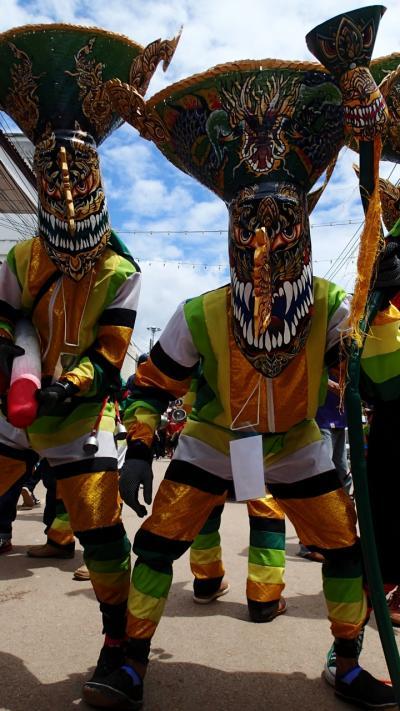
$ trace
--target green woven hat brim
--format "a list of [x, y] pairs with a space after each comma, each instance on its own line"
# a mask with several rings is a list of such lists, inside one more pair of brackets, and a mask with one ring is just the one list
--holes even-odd
[[344, 142], [342, 95], [335, 81], [319, 64], [312, 62], [288, 62], [268, 59], [264, 60], [247, 60], [218, 66], [202, 74], [198, 74], [168, 87], [147, 102], [148, 115], [163, 124], [168, 140], [157, 143], [158, 147], [173, 164], [196, 179], [228, 202], [242, 188], [266, 181], [295, 183], [308, 192], [312, 186], [341, 148]]
[[123, 36], [94, 27], [85, 27], [61, 24], [43, 25], [29, 25], [12, 29], [0, 35], [0, 105], [11, 117], [30, 139], [35, 143], [49, 130], [63, 129], [72, 130], [79, 124], [80, 129], [89, 132], [98, 144], [113, 130], [123, 122], [102, 99], [101, 84], [108, 79], [117, 78], [124, 82], [128, 81], [132, 62], [143, 50], [142, 46]]

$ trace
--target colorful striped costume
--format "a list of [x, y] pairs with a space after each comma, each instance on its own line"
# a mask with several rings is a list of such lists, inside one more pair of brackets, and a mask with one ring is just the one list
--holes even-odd
[[[246, 594], [249, 605], [253, 603], [267, 603], [278, 602], [285, 586], [284, 580], [285, 564], [285, 522], [284, 515], [278, 504], [270, 494], [263, 498], [247, 502], [250, 532], [248, 556], [248, 574], [246, 588]], [[192, 573], [195, 577], [194, 586], [195, 595], [208, 595], [214, 592], [219, 586], [225, 573], [222, 559], [221, 540], [219, 531], [223, 509], [222, 505], [213, 510], [190, 548], [190, 564]]]
[[[285, 522], [284, 515], [276, 501], [269, 494], [262, 498], [248, 501], [247, 506], [250, 531], [248, 557], [248, 574], [246, 588], [246, 594], [249, 606], [261, 608], [259, 604], [278, 602], [285, 586], [284, 580], [285, 564]], [[190, 547], [190, 565], [194, 580], [194, 596], [210, 596], [219, 588], [225, 573], [222, 559], [221, 538], [219, 533], [224, 506], [220, 505], [214, 509]], [[196, 400], [201, 368], [193, 378], [188, 391], [183, 399], [183, 406], [187, 414], [191, 413]]]
[[396, 552], [400, 543], [398, 516], [400, 493], [400, 482], [397, 474], [398, 452], [397, 445], [400, 427], [400, 299], [398, 293], [389, 300], [385, 298], [385, 303], [377, 313], [367, 334], [361, 358], [361, 377], [362, 393], [369, 404], [373, 404], [373, 412], [368, 439], [367, 466], [370, 499], [377, 547], [383, 581], [390, 586], [400, 584], [400, 572]]
[[[25, 431], [14, 428], [3, 417], [0, 421], [0, 492], [4, 492], [24, 471], [27, 451], [31, 448], [48, 461], [51, 472], [57, 480], [58, 493], [68, 512], [72, 529], [84, 548], [84, 556], [103, 615], [104, 630], [113, 637], [123, 637], [130, 572], [130, 548], [120, 516], [120, 500], [118, 491], [117, 450], [114, 438], [115, 416], [114, 404], [111, 400], [106, 406], [98, 434], [99, 449], [95, 455], [86, 455], [83, 445], [94, 424], [104, 398], [113, 383], [119, 384], [120, 370], [130, 339], [135, 319], [139, 293], [140, 275], [134, 262], [121, 243], [113, 236], [110, 243], [89, 273], [78, 283], [61, 274], [47, 255], [40, 239], [36, 238], [19, 243], [9, 254], [0, 271], [0, 334], [12, 339], [15, 322], [21, 312], [31, 318], [40, 339], [42, 358], [43, 387], [59, 377], [79, 386], [77, 394], [59, 405], [51, 414], [37, 418]], [[67, 524], [62, 515], [57, 520], [58, 528], [55, 543], [65, 543], [63, 524]]]
[[[333, 284], [314, 277], [314, 309], [310, 334], [305, 347], [275, 379], [264, 377], [242, 356], [232, 336], [230, 313], [230, 287], [223, 287], [180, 305], [151, 352], [149, 360], [137, 370], [132, 404], [126, 409], [125, 420], [130, 438], [150, 445], [155, 428], [168, 400], [182, 396], [189, 387], [191, 378], [200, 361], [201, 371], [195, 404], [174, 456], [154, 500], [152, 515], [145, 521], [135, 537], [133, 548], [138, 557], [133, 573], [128, 605], [129, 656], [138, 662], [146, 662], [152, 637], [162, 614], [172, 579], [172, 562], [188, 549], [215, 508], [223, 505], [231, 472], [229, 441], [244, 435], [238, 428], [251, 422], [253, 432], [262, 433], [265, 477], [270, 492], [293, 523], [301, 540], [311, 549], [321, 551], [328, 561], [323, 565], [324, 589], [334, 636], [346, 647], [356, 638], [365, 620], [367, 610], [356, 530], [356, 517], [352, 501], [342, 488], [324, 447], [314, 416], [319, 403], [324, 397], [323, 378], [325, 354], [336, 348], [348, 314], [348, 305], [344, 292]], [[256, 554], [252, 563], [256, 573], [258, 563]], [[280, 583], [273, 596], [279, 597]]]

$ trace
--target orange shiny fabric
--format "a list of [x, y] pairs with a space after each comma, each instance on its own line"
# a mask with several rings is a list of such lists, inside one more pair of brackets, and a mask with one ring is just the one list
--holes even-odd
[[246, 590], [246, 594], [248, 599], [260, 602], [271, 602], [280, 599], [283, 590], [285, 586], [284, 584], [266, 584], [257, 582], [247, 579]]
[[[153, 362], [150, 355], [146, 362], [142, 363], [136, 374], [135, 381], [139, 387], [147, 386], [154, 387], [165, 390], [175, 396], [176, 398], [184, 396], [189, 389], [192, 378], [189, 377], [182, 381], [179, 381], [171, 378], [164, 374]], [[157, 376], [154, 379], [153, 375]]]
[[7, 492], [10, 487], [26, 472], [26, 461], [20, 461], [3, 456], [0, 455], [0, 496]]
[[[282, 374], [272, 380], [273, 393], [274, 403], [276, 403], [275, 412], [275, 430], [278, 432], [287, 432], [294, 422], [301, 422], [307, 417], [308, 403], [308, 377], [306, 361], [306, 349], [304, 348], [299, 355], [287, 365]], [[290, 383], [290, 392], [288, 398], [288, 383]]]
[[62, 283], [62, 290], [67, 311], [65, 315], [65, 344], [74, 344], [78, 345], [80, 340], [80, 328], [89, 294], [96, 277], [96, 269], [86, 274], [79, 282], [79, 287], [74, 280], [63, 278]]
[[127, 345], [129, 343], [132, 331], [131, 327], [127, 327], [112, 325], [114, 326], [99, 326], [97, 334], [98, 344], [96, 347], [96, 351], [102, 355], [113, 365], [117, 368], [121, 369], [125, 356]]
[[59, 480], [57, 488], [60, 496], [63, 500], [69, 515], [72, 530], [81, 532], [103, 527], [113, 526], [121, 521], [119, 501], [118, 482], [118, 472], [104, 471], [106, 472], [87, 473]]
[[338, 489], [329, 493], [311, 498], [299, 499], [278, 499], [279, 505], [292, 522], [299, 538], [305, 546], [310, 544], [325, 549], [333, 549], [349, 547], [355, 544], [357, 539], [356, 522], [357, 518], [353, 502], [349, 495], [342, 489]]
[[217, 560], [207, 564], [196, 565], [198, 564], [191, 562], [191, 570], [194, 576], [198, 579], [208, 579], [212, 578], [223, 577], [225, 573], [225, 570], [221, 560]]
[[143, 523], [142, 528], [154, 534], [168, 539], [186, 541], [192, 541], [199, 532], [215, 506], [221, 505], [225, 501], [226, 493], [216, 496], [185, 484], [178, 483], [164, 479], [161, 483], [155, 498], [151, 516]]
[[250, 500], [247, 502], [248, 514], [251, 516], [283, 520], [285, 517], [284, 513], [276, 499], [269, 495], [269, 496], [254, 500]]
[[128, 613], [127, 624], [127, 638], [131, 637], [137, 639], [147, 639], [152, 638], [155, 632], [158, 624], [149, 620], [145, 620], [135, 617]]
[[97, 573], [92, 570], [90, 572], [90, 577], [97, 599], [109, 604], [114, 605], [125, 603], [128, 597], [130, 585], [130, 572], [123, 570], [117, 573]]

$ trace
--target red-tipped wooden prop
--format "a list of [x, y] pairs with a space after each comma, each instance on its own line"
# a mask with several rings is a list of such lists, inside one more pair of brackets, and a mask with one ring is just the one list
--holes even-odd
[[8, 421], [15, 427], [24, 428], [30, 425], [36, 419], [38, 408], [38, 402], [36, 398], [36, 392], [41, 385], [41, 364], [39, 344], [36, 332], [31, 322], [27, 318], [22, 318], [17, 323], [15, 331], [15, 343], [25, 349], [25, 354], [14, 359], [12, 369], [10, 385], [7, 400]]

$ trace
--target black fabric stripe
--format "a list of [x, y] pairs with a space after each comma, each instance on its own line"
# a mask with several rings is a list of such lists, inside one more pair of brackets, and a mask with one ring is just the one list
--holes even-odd
[[282, 499], [311, 498], [319, 496], [341, 488], [341, 484], [337, 473], [334, 469], [315, 476], [289, 484], [278, 484], [268, 482], [268, 489], [273, 496], [278, 499]]
[[169, 402], [176, 399], [173, 394], [161, 389], [153, 387], [138, 386], [134, 384], [133, 388], [130, 391], [130, 400], [144, 400], [151, 406], [161, 413], [167, 409]]
[[99, 325], [105, 325], [126, 327], [133, 328], [135, 323], [136, 317], [136, 311], [132, 309], [122, 308], [112, 308], [104, 310], [98, 321]]
[[277, 533], [285, 533], [285, 519], [272, 519], [263, 517], [249, 516], [250, 528], [253, 530], [270, 532]]
[[215, 507], [214, 508], [209, 516], [208, 520], [213, 520], [217, 518], [220, 518], [222, 514], [225, 507], [225, 505], [223, 504]]
[[43, 296], [47, 293], [49, 289], [52, 285], [58, 278], [62, 276], [60, 271], [56, 270], [57, 271], [53, 272], [43, 285], [40, 288], [33, 302], [31, 313], [33, 313]]
[[32, 455], [32, 451], [28, 449], [26, 450], [15, 449], [4, 444], [0, 443], [0, 455], [7, 457], [14, 460], [23, 462], [27, 462], [31, 461]]
[[125, 530], [123, 524], [121, 523], [112, 526], [99, 528], [86, 531], [75, 531], [74, 533], [82, 545], [91, 545], [106, 544], [118, 541], [125, 537]]
[[210, 494], [221, 495], [227, 491], [228, 485], [227, 481], [197, 466], [187, 462], [175, 459], [171, 463], [168, 468], [165, 475], [165, 479], [190, 486]]
[[19, 318], [20, 314], [20, 310], [13, 308], [9, 303], [5, 301], [0, 299], [0, 316], [13, 323]]
[[87, 473], [88, 474], [104, 471], [108, 471], [113, 472], [117, 470], [118, 462], [116, 458], [108, 457], [94, 457], [90, 459], [85, 459], [67, 464], [63, 464], [55, 466], [51, 466], [51, 473], [59, 480], [67, 479], [78, 475]]
[[340, 569], [337, 576], [331, 574], [331, 577], [345, 577], [343, 574], [343, 563], [347, 562], [354, 564], [354, 562], [362, 561], [362, 557], [360, 541], [358, 540], [352, 546], [330, 549], [309, 545], [310, 550], [316, 550], [322, 553], [328, 562], [329, 563], [333, 563], [340, 562]]
[[172, 575], [172, 564], [170, 560], [166, 560], [162, 558], [153, 559], [149, 562], [147, 560], [145, 564], [143, 560], [139, 558], [135, 561], [134, 567], [144, 564], [156, 571], [165, 574]]
[[[136, 534], [132, 548], [133, 552], [138, 556], [138, 562], [145, 562], [150, 567], [158, 570], [160, 560], [156, 560], [158, 555], [160, 559], [164, 559], [163, 563], [166, 564], [165, 559], [176, 560], [186, 552], [190, 547], [192, 541], [182, 541], [169, 539], [140, 528]], [[148, 558], [146, 555], [147, 551], [149, 554]]]
[[139, 639], [129, 638], [126, 643], [126, 654], [127, 658], [132, 659], [136, 661], [145, 666], [148, 664], [148, 658], [150, 653], [150, 649], [151, 639]]
[[122, 639], [125, 637], [127, 600], [123, 602], [115, 605], [104, 602], [100, 602], [100, 612], [102, 613], [103, 625], [103, 633], [115, 639]]
[[158, 341], [151, 350], [150, 357], [156, 367], [165, 375], [175, 380], [182, 381], [191, 376], [197, 367], [197, 363], [190, 367], [186, 367], [179, 364], [166, 354]]

